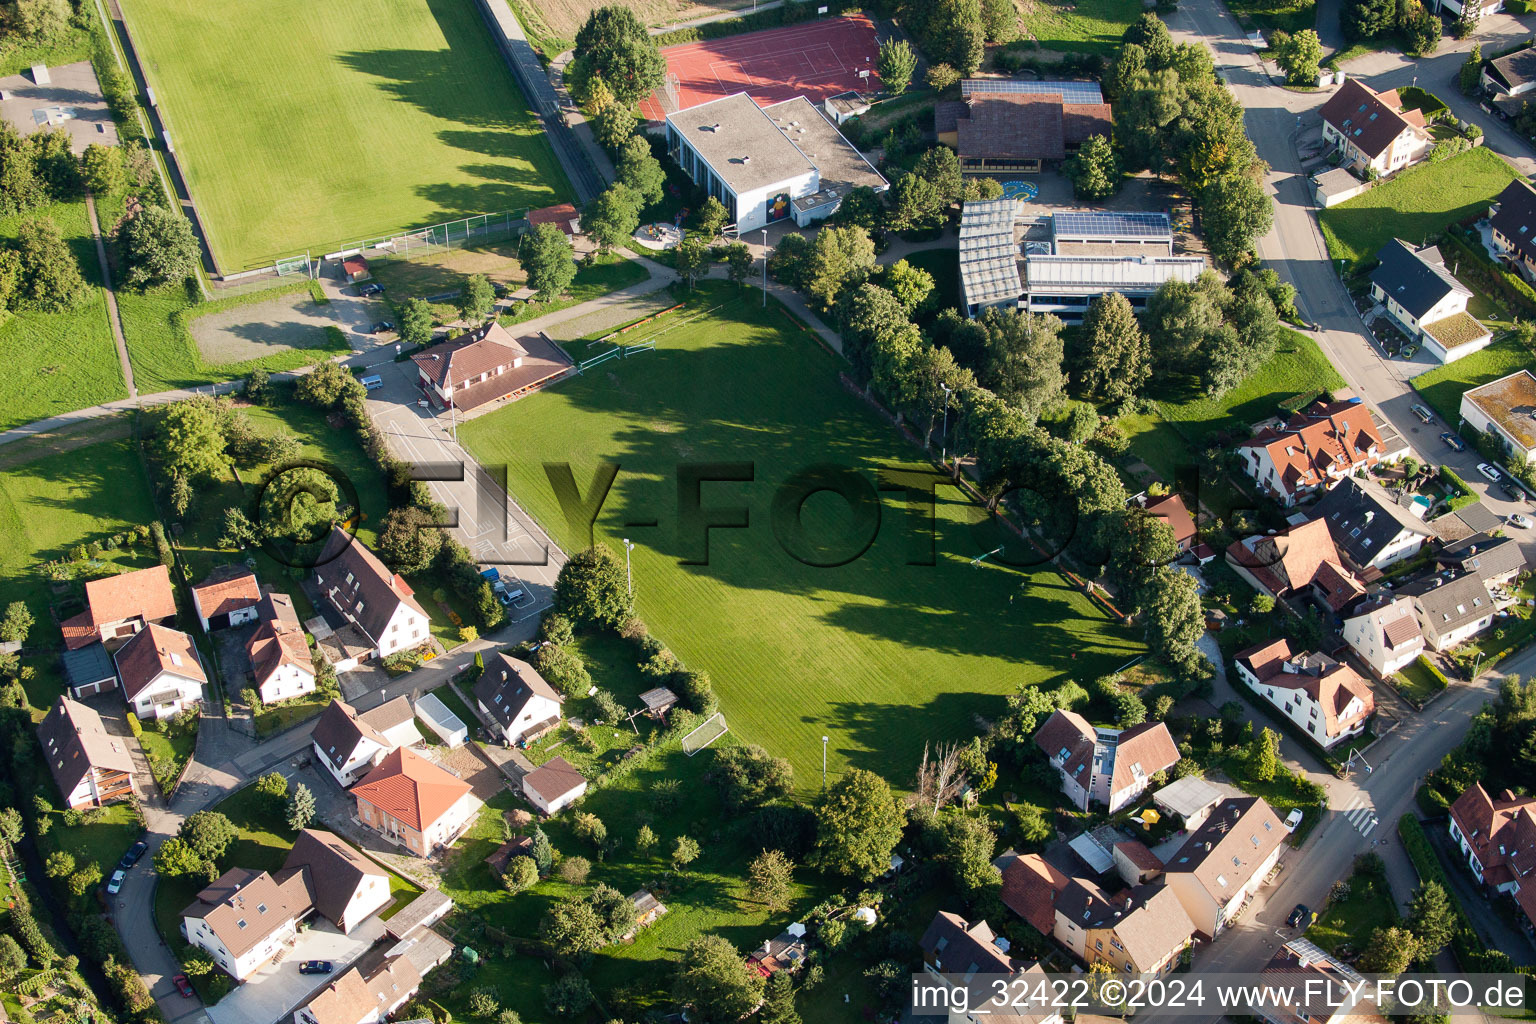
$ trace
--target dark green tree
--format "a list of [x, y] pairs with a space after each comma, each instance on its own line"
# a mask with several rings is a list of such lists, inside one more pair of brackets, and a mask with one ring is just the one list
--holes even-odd
[[756, 1008], [761, 1000], [764, 989], [764, 979], [749, 967], [744, 959], [729, 941], [717, 935], [702, 935], [692, 940], [682, 954], [674, 987], [674, 996], [679, 1002], [692, 1007], [692, 1018], [704, 1024], [734, 1024]]
[[422, 298], [409, 298], [397, 307], [399, 339], [404, 346], [425, 346], [432, 339], [433, 317], [430, 305]]
[[1140, 392], [1150, 378], [1150, 345], [1127, 299], [1120, 293], [1110, 292], [1094, 300], [1085, 314], [1081, 340], [1075, 344], [1074, 376], [1084, 395], [1107, 401], [1122, 401]]
[[818, 828], [814, 854], [822, 870], [869, 882], [888, 870], [891, 854], [900, 838], [906, 815], [883, 778], [863, 769], [853, 768], [827, 790], [816, 808]]
[[195, 273], [200, 255], [200, 249], [189, 220], [177, 210], [150, 204], [126, 222], [118, 232], [128, 270], [125, 276], [126, 283], [135, 287], [146, 288], [158, 284], [183, 280]]
[[316, 468], [298, 467], [286, 471], [267, 482], [263, 489], [260, 503], [261, 525], [269, 536], [293, 539], [302, 542], [311, 542], [322, 538], [329, 533], [332, 525], [342, 520], [348, 510], [341, 500], [341, 495], [336, 482], [330, 475]]
[[1082, 144], [1077, 154], [1068, 160], [1065, 172], [1073, 184], [1075, 195], [1080, 199], [1101, 200], [1115, 193], [1120, 187], [1122, 175], [1119, 159], [1108, 139], [1101, 135], [1093, 135]]
[[527, 277], [527, 285], [533, 288], [541, 301], [550, 301], [564, 294], [576, 276], [573, 247], [569, 238], [555, 225], [546, 223], [538, 225], [521, 239], [519, 245], [519, 261]]
[[482, 274], [473, 274], [466, 277], [461, 287], [457, 301], [457, 307], [462, 319], [474, 323], [484, 320], [492, 309], [495, 298], [494, 288], [488, 278]]
[[432, 565], [442, 547], [443, 531], [432, 513], [413, 505], [394, 508], [386, 514], [379, 536], [378, 553], [389, 566], [399, 573], [409, 575], [424, 571]]
[[715, 760], [708, 775], [719, 785], [726, 807], [733, 811], [757, 806], [785, 795], [792, 785], [792, 766], [787, 759], [772, 756], [761, 746], [753, 744], [712, 748]]
[[88, 290], [74, 255], [54, 221], [47, 216], [25, 220], [18, 229], [13, 245], [19, 261], [19, 276], [16, 288], [16, 300], [21, 306], [45, 312], [60, 312], [70, 309], [82, 301]]
[[1225, 175], [1214, 182], [1201, 193], [1200, 206], [1208, 242], [1213, 255], [1227, 266], [1240, 266], [1253, 251], [1257, 240], [1269, 231], [1274, 222], [1273, 201], [1260, 184], [1251, 178], [1239, 175]]
[[595, 76], [602, 79], [620, 104], [631, 107], [663, 86], [666, 64], [655, 43], [633, 11], [621, 5], [610, 5], [594, 10], [576, 36], [574, 55], [566, 77], [579, 88], [586, 80]]
[[639, 224], [643, 199], [635, 190], [620, 182], [616, 182], [589, 203], [582, 216], [583, 231], [598, 245], [599, 251], [606, 253], [617, 247], [630, 244], [633, 235]]
[[238, 837], [238, 830], [226, 815], [216, 811], [204, 810], [195, 812], [184, 819], [178, 831], [178, 836], [197, 854], [206, 860], [217, 860], [223, 856], [230, 842]]
[[554, 590], [554, 608], [580, 626], [618, 627], [631, 612], [626, 570], [623, 562], [603, 543], [572, 556], [558, 573]]
[[640, 135], [635, 135], [626, 141], [621, 149], [616, 169], [619, 180], [639, 193], [644, 207], [660, 202], [665, 192], [666, 175], [660, 163], [655, 156], [647, 139]]

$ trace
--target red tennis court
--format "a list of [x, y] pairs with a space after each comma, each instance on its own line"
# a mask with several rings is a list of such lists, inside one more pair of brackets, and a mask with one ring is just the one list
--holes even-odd
[[879, 89], [875, 65], [878, 48], [877, 28], [867, 16], [857, 15], [834, 18], [661, 49], [667, 64], [669, 87], [641, 102], [641, 114], [649, 120], [660, 121], [666, 112], [686, 108], [740, 92], [747, 92], [761, 107], [803, 95], [814, 103], [841, 92], [852, 90], [870, 92]]

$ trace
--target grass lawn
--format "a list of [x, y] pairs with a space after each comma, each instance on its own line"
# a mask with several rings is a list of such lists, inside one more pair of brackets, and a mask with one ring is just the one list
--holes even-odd
[[1358, 267], [1373, 259], [1377, 251], [1394, 237], [1416, 245], [1444, 230], [1450, 224], [1485, 209], [1508, 183], [1521, 175], [1501, 157], [1486, 148], [1476, 148], [1449, 160], [1417, 166], [1349, 201], [1319, 212], [1319, 220], [1332, 260], [1346, 260]]
[[457, 292], [468, 275], [483, 274], [494, 284], [516, 288], [527, 278], [517, 260], [518, 238], [507, 238], [457, 249], [429, 253], [413, 258], [370, 258], [370, 269], [375, 280], [386, 288], [388, 296], [397, 302], [405, 298], [429, 296]]
[[[584, 490], [599, 459], [623, 464], [595, 527], [596, 537], [617, 548], [620, 536], [635, 540], [633, 567], [638, 612], [686, 664], [710, 673], [734, 734], [792, 760], [802, 794], [819, 786], [823, 735], [831, 736], [827, 763], [834, 776], [852, 765], [878, 771], [898, 785], [908, 784], [925, 742], [972, 735], [974, 714], [999, 714], [1003, 696], [1022, 685], [1103, 675], [1143, 652], [1139, 635], [1111, 621], [1052, 570], [1024, 571], [970, 560], [1007, 541], [987, 531], [979, 511], [948, 485], [937, 488], [933, 565], [911, 565], [928, 559], [929, 541], [913, 529], [893, 494], [866, 553], [836, 568], [814, 568], [785, 553], [772, 527], [774, 492], [806, 467], [832, 463], [872, 484], [876, 467], [906, 463], [916, 470], [920, 458], [836, 382], [837, 361], [812, 342], [776, 303], [760, 309], [758, 297], [727, 284], [704, 283], [689, 302], [693, 311], [721, 307], [681, 327], [682, 311], [655, 322], [656, 353], [577, 378], [460, 426], [460, 440], [483, 464], [507, 463], [512, 492], [567, 551], [587, 544], [567, 524], [545, 478], [543, 463], [565, 460]], [[749, 528], [708, 530], [677, 525], [678, 472], [685, 467], [724, 461], [751, 463], [755, 482], [701, 484], [703, 508], [749, 508]], [[852, 534], [843, 501], [820, 493], [805, 502], [800, 521], [830, 562], [853, 557], [870, 534]]]
[[299, 369], [350, 351], [344, 337], [338, 342], [334, 333], [316, 330], [317, 343], [308, 348], [280, 348], [260, 358], [236, 363], [212, 364], [205, 361], [188, 327], [195, 318], [307, 290], [307, 284], [301, 280], [268, 289], [201, 303], [195, 283], [166, 285], [143, 292], [125, 289], [117, 293], [119, 312], [137, 386], [143, 394], [189, 387], [235, 379], [258, 367], [272, 372]]
[[1191, 448], [1202, 450], [1219, 432], [1245, 432], [1251, 424], [1276, 413], [1277, 402], [1311, 391], [1343, 387], [1346, 383], [1313, 341], [1297, 332], [1282, 329], [1275, 355], [1261, 368], [1235, 388], [1216, 399], [1193, 394], [1182, 398], [1164, 397], [1158, 404], [1163, 415], [1189, 442]]
[[[497, 320], [504, 326], [509, 327], [565, 309], [648, 279], [650, 274], [643, 264], [615, 254], [597, 255], [591, 265], [579, 267], [568, 292], [562, 297], [549, 302], [524, 302], [514, 307], [515, 311], [501, 315]], [[405, 261], [391, 261], [384, 265], [390, 268], [378, 276], [382, 282], [397, 274], [403, 274], [405, 283], [399, 290], [389, 284], [389, 297], [397, 304], [408, 298], [440, 294], [446, 291], [456, 292], [468, 272], [446, 272], [433, 267], [423, 274], [404, 269], [413, 265]], [[457, 321], [460, 315], [452, 300], [430, 303], [435, 323], [440, 325]], [[512, 282], [515, 291], [525, 277], [514, 262], [516, 280]], [[449, 281], [453, 282], [446, 288], [442, 286]]]
[[1392, 678], [1393, 684], [1399, 691], [1412, 700], [1422, 703], [1444, 689], [1446, 684], [1439, 679], [1420, 661], [1416, 660], [1406, 666]]
[[1091, 4], [1072, 3], [1067, 0], [1029, 0], [1021, 6], [1024, 39], [1034, 39], [1044, 49], [1072, 52], [1097, 53], [1109, 56], [1118, 50], [1124, 30], [1141, 14], [1143, 8], [1139, 0], [1096, 0]]
[[[649, 887], [669, 910], [630, 944], [616, 944], [597, 952], [583, 971], [600, 994], [630, 988], [650, 1009], [664, 1006], [671, 983], [671, 963], [691, 939], [704, 931], [722, 935], [744, 952], [772, 936], [832, 890], [826, 882], [802, 868], [796, 874], [797, 888], [791, 912], [768, 914], [760, 905], [739, 900], [748, 863], [762, 846], [748, 830], [725, 814], [717, 787], [704, 777], [714, 760], [708, 751], [689, 758], [673, 743], [625, 778], [588, 794], [580, 809], [597, 815], [621, 843], [604, 862], [570, 833], [571, 814], [559, 815], [544, 826], [559, 854], [585, 856], [593, 862], [588, 885], [604, 882], [627, 894]], [[509, 796], [496, 797], [468, 838], [459, 842], [443, 876], [443, 890], [480, 919], [515, 936], [533, 937], [547, 908], [558, 899], [585, 890], [553, 875], [517, 897], [506, 894], [491, 876], [483, 860], [501, 841], [496, 804]], [[526, 959], [491, 957], [503, 1005], [514, 1005], [531, 1020], [547, 1021], [536, 985], [530, 1002], [514, 1002], [525, 990], [501, 964], [530, 964]], [[682, 874], [673, 873], [667, 860], [677, 836], [688, 835], [700, 841], [701, 857]], [[445, 1003], [457, 1016], [470, 991], [484, 983], [484, 967]], [[631, 841], [642, 824], [650, 824], [660, 842], [642, 854]], [[663, 805], [655, 795], [656, 784], [665, 778], [679, 781], [676, 804]]]
[[317, 715], [329, 704], [329, 697], [323, 697], [317, 692], [280, 702], [276, 704], [263, 706], [262, 711], [256, 715], [256, 727], [258, 736], [264, 737], [280, 731]]
[[144, 830], [131, 804], [119, 801], [91, 813], [101, 815], [95, 822], [69, 826], [64, 823], [62, 811], [54, 811], [50, 816], [53, 823], [47, 835], [40, 838], [40, 852], [44, 858], [51, 852], [61, 849], [75, 856], [77, 868], [93, 863], [101, 869], [103, 882], [110, 878], [123, 854], [139, 839]]
[[1345, 944], [1357, 953], [1364, 950], [1374, 929], [1394, 926], [1398, 923], [1398, 912], [1389, 886], [1384, 878], [1356, 869], [1348, 880], [1350, 889], [1347, 897], [1328, 906], [1325, 912], [1319, 907], [1320, 916], [1306, 931], [1306, 938], [1332, 954]]
[[162, 789], [168, 791], [194, 753], [197, 735], [196, 730], [186, 730], [173, 735], [164, 732], [157, 721], [150, 720], [142, 723], [142, 731], [139, 737], [140, 744]]
[[[58, 594], [41, 573], [41, 563], [65, 556], [70, 547], [122, 533], [133, 526], [150, 522], [154, 515], [146, 482], [130, 441], [123, 439], [90, 445], [12, 465], [0, 472], [0, 602], [26, 601], [36, 620], [28, 645], [58, 648], [63, 640], [49, 613], [49, 606], [81, 591], [80, 581], [65, 585]], [[149, 545], [123, 547], [103, 553], [99, 568], [85, 576], [108, 575], [119, 569], [144, 568], [156, 562]], [[63, 688], [51, 657], [32, 659], [40, 674], [28, 691], [35, 712], [45, 711]], [[115, 428], [114, 420], [97, 421], [105, 434]]]
[[474, 214], [548, 205], [571, 197], [569, 184], [491, 39], [473, 0], [355, 0], [343, 15], [301, 0], [237, 0], [212, 8], [196, 0], [130, 0], [123, 9], [159, 104], [167, 115], [179, 162], [188, 176], [221, 270], [238, 270], [308, 249], [318, 254], [370, 236]]
[[1536, 369], [1536, 358], [1512, 337], [1496, 341], [1480, 351], [1415, 377], [1410, 383], [1449, 426], [1461, 423], [1460, 409], [1461, 395], [1467, 390], [1500, 378], [1523, 368]]
[[423, 890], [412, 882], [390, 872], [388, 876], [390, 892], [395, 902], [379, 914], [380, 920], [388, 920], [411, 903]]
[[55, 221], [73, 253], [88, 287], [84, 300], [74, 309], [61, 313], [21, 312], [0, 324], [0, 350], [4, 350], [9, 371], [0, 381], [0, 429], [127, 397], [127, 389], [113, 343], [100, 271], [84, 200], [42, 207], [24, 216], [0, 219], [0, 241], [11, 241], [22, 221], [30, 217], [49, 217]]

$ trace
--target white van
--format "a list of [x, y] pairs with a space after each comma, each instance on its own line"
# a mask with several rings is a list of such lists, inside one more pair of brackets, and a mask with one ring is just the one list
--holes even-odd
[[382, 377], [378, 375], [373, 375], [360, 378], [360, 382], [362, 383], [366, 390], [370, 391], [383, 387]]

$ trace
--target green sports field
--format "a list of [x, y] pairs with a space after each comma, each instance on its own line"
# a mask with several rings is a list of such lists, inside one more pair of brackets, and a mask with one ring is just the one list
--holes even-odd
[[[567, 549], [583, 546], [559, 510], [542, 464], [567, 460], [583, 495], [599, 460], [622, 464], [596, 526], [597, 536], [619, 550], [621, 537], [634, 540], [633, 569], [639, 613], [687, 664], [709, 671], [734, 734], [793, 760], [801, 790], [819, 787], [822, 735], [829, 736], [829, 768], [866, 767], [909, 786], [925, 742], [974, 736], [973, 714], [996, 716], [1013, 687], [1067, 677], [1088, 681], [1143, 653], [1138, 635], [1108, 620], [1058, 573], [971, 565], [972, 557], [999, 543], [995, 534], [969, 528], [977, 512], [946, 484], [937, 489], [935, 565], [913, 565], [927, 552], [898, 492], [885, 494], [875, 540], [864, 555], [836, 568], [812, 568], [785, 553], [771, 524], [774, 492], [798, 471], [822, 463], [853, 470], [872, 485], [879, 466], [919, 465], [921, 455], [836, 381], [840, 365], [775, 304], [760, 309], [758, 292], [703, 285], [689, 307], [712, 313], [674, 313], [625, 337], [629, 344], [655, 335], [658, 350], [609, 363], [460, 427], [460, 439], [481, 462], [507, 465], [511, 492]], [[709, 462], [750, 462], [754, 481], [702, 484], [704, 508], [747, 507], [748, 528], [710, 530], [707, 564], [684, 564], [698, 553], [692, 532], [678, 529], [678, 467]], [[823, 493], [805, 503], [802, 522], [832, 550], [849, 553], [847, 505]]]
[[473, 0], [351, 0], [338, 6], [298, 0], [231, 0], [213, 5], [196, 0], [123, 0], [125, 15], [222, 271], [238, 270], [300, 251], [324, 252], [363, 238], [482, 212], [500, 212], [561, 201], [571, 196], [567, 180], [484, 26]]

